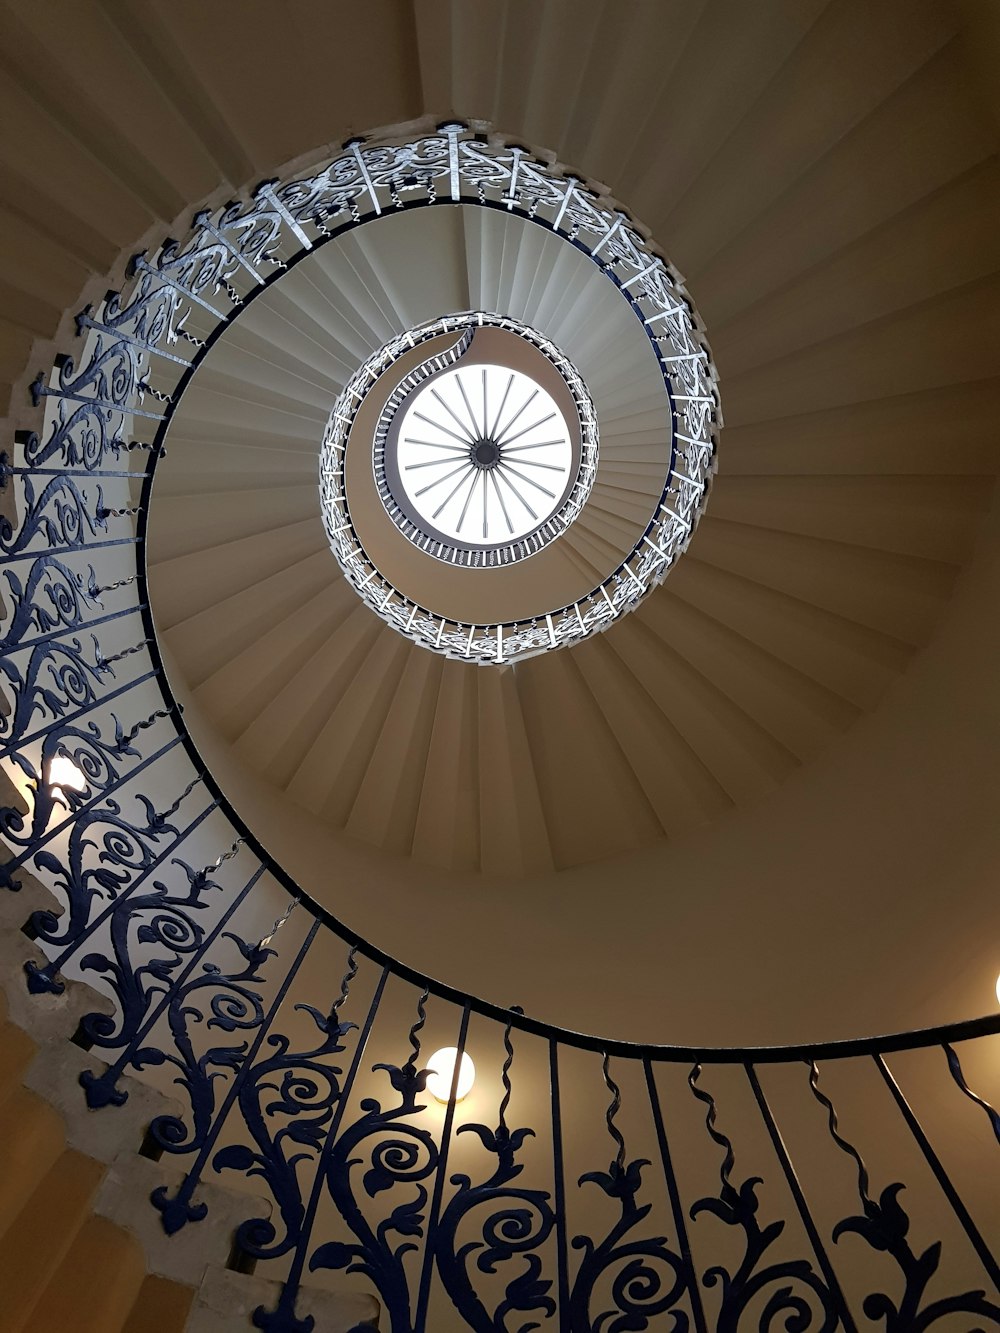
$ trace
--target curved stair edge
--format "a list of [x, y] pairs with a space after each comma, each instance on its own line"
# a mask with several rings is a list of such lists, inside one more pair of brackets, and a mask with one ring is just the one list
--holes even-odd
[[[84, 1013], [112, 1013], [110, 999], [83, 981], [64, 978], [62, 993], [28, 994], [24, 963], [49, 961], [23, 928], [33, 910], [55, 910], [55, 899], [37, 879], [21, 871], [21, 889], [0, 893], [0, 1233], [5, 1239], [0, 1265], [5, 1301], [0, 1323], [3, 1333], [39, 1333], [72, 1327], [75, 1333], [242, 1333], [251, 1328], [254, 1309], [275, 1307], [282, 1283], [233, 1269], [236, 1227], [250, 1214], [269, 1216], [271, 1201], [204, 1180], [198, 1185], [198, 1201], [209, 1205], [206, 1219], [169, 1237], [149, 1196], [158, 1185], [179, 1185], [186, 1170], [143, 1155], [148, 1127], [157, 1116], [179, 1114], [181, 1104], [142, 1080], [123, 1075], [119, 1084], [128, 1095], [122, 1106], [86, 1109], [79, 1078], [86, 1069], [99, 1074], [107, 1065], [72, 1040]], [[364, 1293], [333, 1291], [303, 1284], [297, 1303], [299, 1316], [313, 1316], [324, 1333], [359, 1333], [379, 1327], [380, 1303]]]

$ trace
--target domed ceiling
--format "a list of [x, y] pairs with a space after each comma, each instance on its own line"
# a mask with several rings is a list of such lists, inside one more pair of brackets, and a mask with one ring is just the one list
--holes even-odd
[[[615, 566], [649, 517], [663, 474], [662, 386], [644, 334], [612, 283], [595, 289], [569, 247], [505, 212], [462, 207], [405, 211], [328, 243], [272, 284], [215, 345], [186, 392], [157, 472], [148, 556], [152, 608], [198, 741], [274, 797], [275, 818], [331, 833], [406, 873], [502, 876], [509, 885], [579, 885], [594, 863], [650, 868], [659, 852], [697, 855], [834, 765], [849, 740], [874, 734], [923, 649], [949, 638], [955, 588], [982, 543], [997, 467], [1000, 174], [996, 128], [969, 72], [976, 52], [959, 7], [930, 0], [875, 5], [839, 0], [708, 3], [373, 3], [347, 25], [341, 8], [288, 4], [270, 45], [216, 6], [136, 0], [60, 9], [59, 22], [18, 0], [1, 17], [11, 76], [3, 90], [7, 230], [0, 358], [6, 384], [21, 376], [32, 337], [52, 338], [61, 312], [100, 296], [137, 246], [188, 230], [193, 200], [217, 206], [262, 179], [285, 178], [336, 157], [351, 138], [393, 125], [412, 138], [454, 118], [554, 157], [626, 207], [680, 272], [708, 332], [725, 416], [711, 496], [686, 552], [634, 612], [577, 646], [490, 668], [445, 658], [403, 637], [360, 600], [331, 552], [320, 514], [319, 451], [330, 411], [349, 376], [399, 330], [464, 309], [508, 313], [545, 332], [578, 366], [600, 414], [601, 469], [588, 507], [553, 548], [551, 579], [571, 597]], [[933, 776], [960, 841], [963, 809], [977, 818], [976, 772], [957, 763]], [[789, 902], [774, 894], [747, 925], [766, 940]], [[931, 698], [962, 702], [959, 668]], [[899, 724], [881, 749], [912, 758]], [[905, 722], [909, 736], [939, 707], [926, 705]]]
[[[997, 200], [996, 169], [977, 121], [956, 89], [946, 25], [930, 7], [904, 33], [866, 29], [882, 43], [877, 72], [842, 7], [805, 24], [793, 49], [790, 18], [781, 31], [789, 65], [722, 122], [722, 91], [706, 117], [697, 98], [670, 102], [669, 143], [634, 128], [620, 76], [581, 149], [583, 163], [607, 166], [614, 125], [624, 145], [612, 186], [685, 269], [713, 345], [726, 418], [713, 497], [687, 553], [639, 610], [578, 647], [495, 669], [437, 659], [381, 623], [345, 583], [322, 531], [317, 480], [319, 446], [334, 402], [358, 365], [396, 334], [453, 310], [491, 310], [541, 329], [578, 365], [598, 411], [602, 465], [588, 508], [553, 547], [510, 571], [474, 571], [498, 621], [568, 603], [614, 568], [639, 537], [664, 473], [663, 387], [649, 343], [623, 296], [565, 241], [513, 215], [467, 206], [397, 213], [321, 247], [257, 298], [211, 350], [172, 420], [149, 541], [152, 605], [177, 668], [204, 716], [243, 764], [330, 827], [396, 854], [459, 870], [531, 872], [579, 864], [693, 832], [774, 789], [871, 709], [932, 631], [989, 500], [986, 454], [941, 448], [960, 391], [964, 412], [992, 394], [990, 353], [977, 334], [993, 294], [986, 200]], [[439, 570], [431, 588], [459, 620], [475, 621], [476, 601], [446, 584], [462, 572]], [[401, 586], [420, 557], [404, 540], [382, 542], [391, 585]], [[565, 143], [582, 137], [578, 107]], [[711, 33], [695, 28], [691, 58]], [[786, 115], [792, 81], [798, 114]], [[916, 134], [915, 116], [937, 133]], [[523, 591], [505, 596], [505, 575]]]

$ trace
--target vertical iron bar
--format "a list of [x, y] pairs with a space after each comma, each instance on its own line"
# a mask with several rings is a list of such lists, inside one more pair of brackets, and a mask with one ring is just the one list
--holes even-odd
[[32, 639], [23, 639], [10, 644], [0, 639], [0, 654], [11, 657], [17, 652], [26, 651], [61, 638], [69, 632], [76, 633], [94, 629], [107, 623], [144, 610], [146, 603], [137, 603], [132, 606], [68, 626], [64, 625], [50, 632], [41, 634]]
[[87, 922], [75, 939], [41, 969], [48, 977], [53, 977], [60, 971], [67, 959], [77, 952], [84, 941], [96, 932], [106, 920], [112, 916], [122, 903], [132, 897], [136, 890], [185, 840], [219, 805], [214, 799], [170, 844], [161, 849], [155, 858], [118, 897], [114, 899], [96, 916]]
[[[117, 792], [136, 777], [143, 770], [181, 742], [182, 737], [176, 737], [139, 763], [126, 774], [122, 774], [117, 782], [97, 792], [68, 813], [67, 817], [35, 839], [14, 857], [2, 864], [7, 875], [29, 862], [36, 853], [62, 833], [73, 826], [81, 814], [89, 811], [112, 792]], [[48, 782], [42, 774], [42, 783]]]
[[324, 1180], [326, 1163], [337, 1139], [343, 1118], [383, 995], [389, 973], [388, 967], [384, 965], [362, 1030], [359, 1035], [356, 1047], [317, 1165], [317, 1169], [302, 1225], [299, 1243], [295, 1250], [283, 1288], [282, 1299], [288, 1292], [292, 1305], [300, 1283]]
[[0, 757], [7, 757], [35, 743], [57, 729], [71, 724], [140, 685], [156, 678], [156, 671], [150, 671], [96, 699], [91, 703], [75, 711], [70, 719], [63, 717], [58, 717], [47, 725], [28, 735], [12, 740], [0, 749]]
[[643, 1057], [643, 1064], [657, 1139], [681, 1253], [690, 1274], [689, 1291], [697, 1333], [707, 1333], [707, 1326], [691, 1250], [676, 1178], [673, 1168], [657, 1089], [649, 1057]]
[[[44, 556], [68, 556], [78, 554], [87, 555], [90, 551], [125, 545], [136, 545], [137, 537], [110, 539], [88, 543], [50, 547], [42, 547], [32, 550], [26, 550], [4, 556], [5, 566], [15, 562], [38, 559]], [[134, 409], [128, 409], [136, 415], [149, 415]], [[77, 399], [77, 401], [88, 403], [94, 400]], [[155, 421], [163, 420], [158, 416], [154, 416]], [[121, 412], [122, 408], [113, 408]]]
[[822, 1270], [842, 1324], [847, 1333], [857, 1333], [857, 1327], [847, 1305], [846, 1300], [809, 1209], [783, 1139], [764, 1095], [753, 1064], [746, 1061], [744, 1068], [774, 1147], [813, 1249]]
[[1000, 1267], [975, 1224], [897, 1083], [880, 1053], [875, 1052], [872, 1057], [895, 1101], [914, 1138], [920, 1147], [931, 1169], [995, 1286], [1000, 1292]]
[[208, 1132], [192, 1167], [185, 1177], [178, 1191], [178, 1198], [184, 1195], [189, 1196], [198, 1180], [245, 1079], [252, 1069], [259, 1049], [319, 929], [321, 922], [317, 916], [284, 977], [276, 995], [264, 1017], [257, 1033], [245, 1055]]
[[572, 1333], [570, 1322], [570, 1290], [568, 1264], [566, 1201], [558, 1067], [558, 1042], [550, 1038], [550, 1084], [552, 1119], [554, 1180], [558, 1281], [558, 1309], [560, 1333]]
[[467, 1000], [463, 1008], [456, 1057], [442, 1131], [441, 1143], [432, 1199], [428, 1219], [422, 1271], [414, 1324], [414, 1333], [425, 1333], [434, 1258], [434, 1234], [440, 1213], [447, 1167], [448, 1152], [455, 1113], [457, 1089], [466, 1042], [471, 1011], [470, 1004]]
[[170, 1003], [174, 990], [182, 987], [196, 966], [207, 955], [208, 951], [264, 873], [267, 867], [262, 862], [213, 927], [205, 936], [200, 947], [192, 956], [167, 988], [160, 993], [160, 998], [150, 1011], [145, 1022], [113, 1063], [108, 1068], [102, 1077], [105, 1082], [114, 1083], [127, 1067], [135, 1051], [141, 1047], [160, 1016]]

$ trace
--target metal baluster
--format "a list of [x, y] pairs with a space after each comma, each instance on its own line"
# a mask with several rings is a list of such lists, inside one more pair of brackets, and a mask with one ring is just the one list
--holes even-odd
[[252, 1068], [258, 1052], [285, 997], [307, 954], [320, 927], [320, 920], [316, 918], [287, 971], [252, 1041], [200, 1147], [194, 1164], [186, 1174], [175, 1195], [169, 1199], [166, 1186], [158, 1187], [151, 1196], [152, 1201], [161, 1211], [164, 1230], [170, 1235], [187, 1221], [201, 1221], [207, 1214], [207, 1205], [191, 1205], [191, 1199], [243, 1082]]
[[467, 1001], [463, 1008], [457, 1047], [457, 1052], [445, 1114], [433, 1193], [429, 1212], [421, 1277], [414, 1322], [414, 1333], [425, 1333], [426, 1322], [434, 1263], [434, 1236], [440, 1212], [446, 1173], [449, 1149], [455, 1113], [458, 1084], [467, 1037], [471, 1009]]
[[81, 542], [70, 545], [47, 547], [14, 553], [4, 557], [4, 563], [8, 565], [16, 561], [34, 560], [42, 556], [63, 556], [77, 554], [88, 554], [92, 551], [124, 546], [134, 546], [138, 544], [138, 538], [134, 536], [126, 538], [107, 539], [93, 542]]
[[744, 1068], [762, 1116], [816, 1257], [822, 1270], [846, 1333], [857, 1333], [857, 1327], [848, 1307], [846, 1300], [809, 1208], [783, 1139], [762, 1089], [754, 1064], [746, 1061]]
[[550, 1090], [553, 1137], [553, 1158], [558, 1280], [558, 1312], [560, 1333], [571, 1333], [570, 1287], [568, 1263], [567, 1228], [565, 1180], [558, 1065], [558, 1043], [554, 1038], [549, 1040], [550, 1074]]
[[708, 1333], [704, 1310], [696, 1275], [683, 1210], [668, 1144], [660, 1101], [651, 1063], [648, 1057], [643, 1057], [643, 1063], [652, 1114], [674, 1221], [682, 1256], [689, 1272], [689, 1292], [697, 1333]]
[[939, 1184], [995, 1286], [1000, 1292], [1000, 1267], [977, 1227], [934, 1150], [917, 1118], [898, 1085], [881, 1054], [876, 1052], [872, 1057], [895, 1101], [914, 1138], [918, 1144]]
[[425, 986], [418, 998], [417, 1007], [417, 1018], [409, 1029], [408, 1040], [412, 1050], [403, 1067], [411, 1073], [415, 1071], [421, 1048], [420, 1034], [426, 1022], [426, 1005], [429, 995], [429, 989]]
[[[389, 966], [384, 966], [381, 972], [338, 1102], [318, 1159], [315, 1177], [303, 1220], [299, 1237], [274, 1315], [294, 1320], [294, 1309], [308, 1252], [313, 1239], [312, 1232], [327, 1173], [330, 1154], [339, 1134], [341, 1126], [381, 1003], [389, 974]], [[254, 1316], [255, 1320], [265, 1312], [259, 1306]], [[352, 948], [351, 960], [355, 952]]]
[[987, 1116], [996, 1139], [1000, 1144], [1000, 1115], [993, 1106], [971, 1089], [965, 1079], [961, 1064], [958, 1056], [952, 1045], [945, 1043], [943, 1047], [953, 1079], [963, 1094], [981, 1108]]
[[0, 656], [11, 657], [20, 652], [30, 650], [61, 639], [68, 634], [77, 634], [145, 610], [145, 603], [138, 603], [121, 610], [110, 612], [92, 619], [61, 625], [56, 629], [31, 639], [25, 639], [9, 644], [0, 640]]
[[820, 1089], [818, 1084], [819, 1072], [815, 1059], [808, 1061], [810, 1071], [809, 1084], [815, 1098], [823, 1105], [827, 1112], [829, 1133], [841, 1150], [853, 1160], [856, 1166], [859, 1196], [866, 1213], [872, 1207], [872, 1201], [869, 1191], [869, 1174], [863, 1159], [854, 1145], [844, 1138], [839, 1131], [839, 1122], [833, 1103]]
[[[687, 1079], [693, 1093], [707, 1108], [705, 1122], [709, 1135], [723, 1150], [719, 1194], [697, 1200], [690, 1209], [693, 1219], [707, 1212], [728, 1226], [741, 1231], [744, 1251], [738, 1266], [731, 1272], [721, 1264], [712, 1265], [703, 1275], [706, 1286], [722, 1285], [721, 1304], [718, 1318], [719, 1328], [736, 1329], [749, 1306], [767, 1286], [775, 1286], [766, 1308], [768, 1322], [777, 1324], [780, 1313], [787, 1310], [786, 1327], [805, 1322], [809, 1295], [821, 1308], [823, 1333], [832, 1333], [843, 1318], [833, 1290], [825, 1284], [808, 1259], [783, 1259], [769, 1252], [785, 1229], [784, 1220], [765, 1224], [760, 1214], [757, 1190], [761, 1177], [747, 1177], [737, 1188], [731, 1178], [735, 1160], [732, 1143], [716, 1124], [716, 1103], [710, 1093], [696, 1086], [702, 1067], [698, 1062]], [[795, 1289], [798, 1283], [804, 1291]]]

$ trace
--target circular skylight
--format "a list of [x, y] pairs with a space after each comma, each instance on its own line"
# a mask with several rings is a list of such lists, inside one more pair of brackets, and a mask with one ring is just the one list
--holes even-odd
[[[516, 563], [539, 553], [574, 521], [588, 497], [597, 469], [598, 431], [592, 400], [576, 368], [554, 344], [518, 320], [485, 312], [461, 312], [413, 328], [373, 355], [345, 391], [328, 451], [332, 463], [354, 408], [377, 383], [390, 389], [375, 430], [372, 451], [373, 473], [380, 499], [390, 519], [415, 547], [436, 559], [468, 568], [492, 568]], [[340, 510], [338, 467], [328, 470], [327, 522], [336, 527]], [[426, 343], [422, 361], [413, 359]]]
[[395, 453], [402, 492], [420, 525], [466, 547], [490, 547], [520, 539], [541, 526], [562, 504], [573, 469], [574, 453], [569, 426], [554, 398], [532, 378], [518, 370], [491, 364], [472, 364], [439, 374], [414, 393], [403, 412]]

